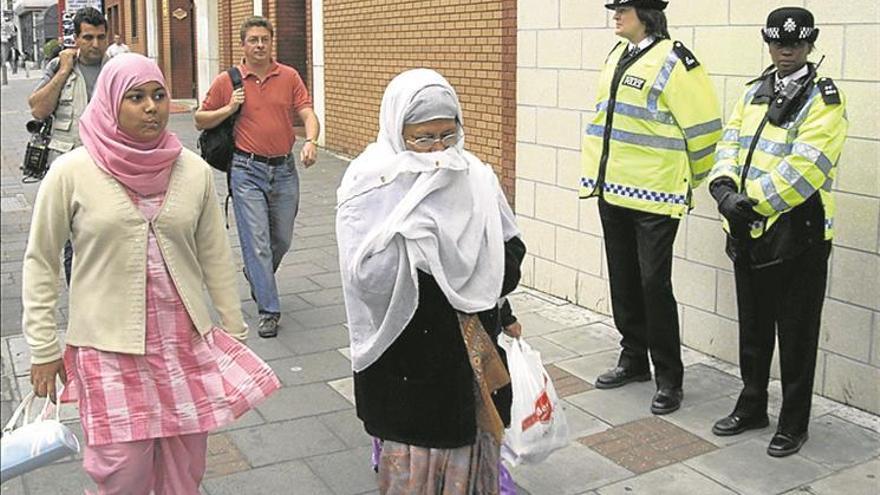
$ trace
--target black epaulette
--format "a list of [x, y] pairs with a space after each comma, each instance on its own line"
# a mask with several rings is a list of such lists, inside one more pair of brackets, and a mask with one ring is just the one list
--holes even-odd
[[823, 100], [826, 105], [836, 105], [841, 104], [840, 94], [838, 89], [831, 78], [823, 77], [816, 81], [816, 85], [819, 90]]
[[606, 56], [605, 62], [607, 65], [608, 60], [613, 52], [617, 49], [617, 47], [621, 45], [624, 42], [622, 41], [618, 41], [618, 43], [616, 43]]
[[684, 65], [687, 70], [689, 71], [701, 65], [697, 60], [693, 53], [687, 48], [679, 41], [675, 41], [673, 44], [673, 50]]
[[770, 65], [757, 77], [745, 83], [746, 86], [750, 86], [754, 83], [761, 81], [771, 74], [776, 71], [775, 65]]

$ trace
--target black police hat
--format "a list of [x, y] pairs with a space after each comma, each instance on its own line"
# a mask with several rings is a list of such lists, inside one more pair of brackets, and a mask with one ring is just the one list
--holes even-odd
[[806, 41], [813, 44], [818, 37], [819, 29], [815, 27], [813, 15], [806, 9], [799, 7], [782, 7], [771, 12], [767, 17], [766, 27], [762, 28], [762, 34], [765, 42], [783, 42]]
[[633, 7], [647, 9], [662, 10], [666, 8], [668, 1], [666, 0], [613, 0], [605, 4], [605, 8], [613, 10], [619, 7]]

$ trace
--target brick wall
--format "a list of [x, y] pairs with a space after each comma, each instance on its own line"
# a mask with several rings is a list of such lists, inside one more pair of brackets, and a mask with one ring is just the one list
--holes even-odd
[[169, 90], [173, 92], [173, 83], [168, 75], [172, 69], [171, 64], [171, 56], [172, 42], [170, 34], [171, 19], [170, 14], [171, 10], [169, 0], [161, 0], [160, 6], [157, 10], [159, 17], [157, 20], [158, 38], [159, 49], [157, 56], [157, 62], [163, 72], [166, 76], [167, 83], [169, 84]]
[[457, 90], [463, 107], [468, 149], [495, 168], [507, 193], [512, 197], [514, 185], [513, 165], [515, 148], [512, 131], [515, 127], [515, 38], [516, 2], [512, 0], [437, 0], [432, 2], [393, 0], [325, 0], [323, 4], [326, 111], [324, 126], [327, 148], [351, 156], [356, 155], [377, 136], [380, 100], [385, 87], [393, 76], [404, 70], [417, 67], [430, 67], [442, 73]]
[[[220, 35], [220, 64], [223, 69], [240, 62], [243, 55], [240, 37], [240, 26], [245, 19], [253, 15], [253, 0], [218, 0], [218, 12]], [[266, 14], [267, 9], [263, 8]]]
[[[275, 32], [273, 52], [278, 61], [295, 67], [304, 78], [307, 72], [306, 41], [306, 23], [305, 16], [306, 0], [263, 0], [263, 15], [272, 22]], [[253, 15], [253, 0], [220, 0], [218, 4], [218, 17], [220, 32], [220, 56], [221, 66], [225, 67], [240, 62], [242, 53], [239, 30], [244, 19]]]
[[[827, 55], [821, 71], [835, 79], [848, 98], [850, 129], [835, 183], [838, 211], [814, 390], [827, 396], [876, 413], [880, 412], [880, 228], [880, 148], [877, 97], [880, 92], [880, 8], [875, 0], [853, 0], [845, 5], [819, 0], [675, 0], [666, 11], [672, 36], [690, 46], [711, 74], [727, 117], [747, 82], [771, 62], [759, 33], [769, 11], [781, 5], [803, 5], [814, 13], [821, 32], [813, 59]], [[529, 251], [524, 274], [526, 284], [608, 314], [610, 310], [602, 232], [594, 200], [577, 200], [581, 131], [592, 117], [599, 69], [615, 41], [610, 16], [601, 3], [578, 0], [518, 0], [517, 212]], [[704, 186], [695, 192], [696, 208], [680, 227], [675, 247], [674, 286], [680, 308], [683, 343], [735, 363], [737, 359], [737, 328], [734, 283], [731, 264], [723, 252], [724, 240], [715, 206]]]
[[[133, 16], [131, 10], [131, 4], [130, 0], [105, 0], [105, 12], [112, 7], [118, 7], [120, 26], [120, 30], [124, 43], [134, 52], [145, 54], [147, 53], [146, 11], [144, 0], [138, 0], [136, 3], [137, 14]], [[137, 37], [132, 37], [132, 29], [133, 17], [136, 17], [137, 23]], [[113, 42], [112, 33], [109, 38], [109, 43]], [[112, 26], [108, 29], [112, 32]]]

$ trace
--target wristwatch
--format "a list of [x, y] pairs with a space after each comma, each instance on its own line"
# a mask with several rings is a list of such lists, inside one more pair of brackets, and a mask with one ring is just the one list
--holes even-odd
[[315, 145], [316, 146], [318, 146], [318, 142], [317, 139], [305, 139], [305, 143], [311, 143]]

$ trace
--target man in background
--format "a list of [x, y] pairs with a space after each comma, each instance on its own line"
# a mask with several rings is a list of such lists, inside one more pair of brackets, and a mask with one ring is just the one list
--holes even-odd
[[106, 53], [108, 59], [112, 58], [118, 54], [123, 53], [130, 52], [130, 48], [125, 44], [119, 34], [114, 34], [113, 38], [113, 42], [108, 48]]
[[[104, 62], [107, 48], [107, 21], [101, 12], [89, 6], [78, 11], [74, 18], [75, 47], [63, 49], [58, 56], [48, 63], [40, 80], [28, 101], [34, 119], [44, 120], [52, 116], [53, 120], [48, 160], [49, 164], [60, 155], [82, 145], [79, 133], [79, 120], [91, 97], [93, 89]], [[72, 260], [72, 247], [69, 242], [65, 245], [64, 256], [65, 275], [69, 285]]]
[[234, 138], [235, 151], [232, 161], [230, 174], [233, 206], [246, 274], [260, 317], [258, 333], [263, 339], [277, 336], [281, 315], [279, 296], [274, 274], [291, 245], [299, 201], [299, 179], [292, 150], [296, 137], [294, 133], [294, 115], [304, 122], [306, 139], [300, 154], [300, 161], [306, 169], [315, 163], [317, 151], [317, 140], [320, 129], [308, 92], [300, 76], [294, 68], [277, 62], [272, 56], [274, 30], [271, 23], [263, 17], [255, 16], [245, 20], [239, 31], [245, 59], [238, 66], [243, 86], [235, 90], [229, 74], [225, 71], [215, 78], [200, 108], [194, 115], [197, 129], [214, 128], [241, 109], [235, 125]]

